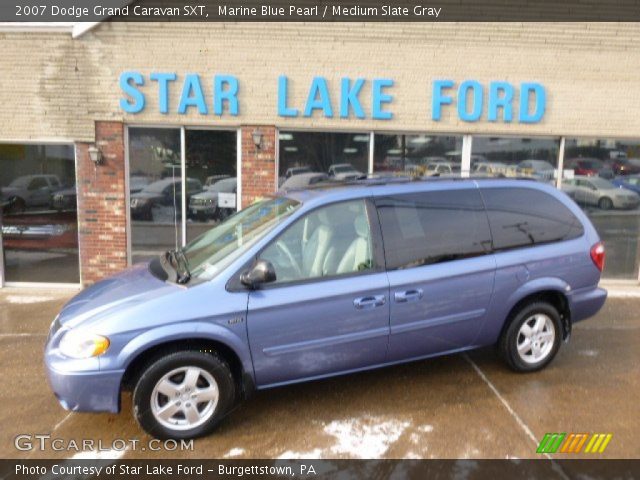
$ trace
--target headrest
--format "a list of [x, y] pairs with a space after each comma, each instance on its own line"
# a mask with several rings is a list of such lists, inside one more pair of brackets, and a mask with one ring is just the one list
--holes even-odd
[[364, 215], [360, 215], [356, 217], [354, 223], [354, 227], [356, 232], [358, 236], [363, 237], [369, 237], [369, 227], [367, 217]]

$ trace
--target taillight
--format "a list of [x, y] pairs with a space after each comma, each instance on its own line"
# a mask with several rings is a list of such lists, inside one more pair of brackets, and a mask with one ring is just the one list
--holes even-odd
[[605, 261], [605, 256], [606, 256], [604, 244], [602, 242], [598, 242], [591, 247], [590, 254], [592, 260], [596, 267], [602, 272], [604, 267]]

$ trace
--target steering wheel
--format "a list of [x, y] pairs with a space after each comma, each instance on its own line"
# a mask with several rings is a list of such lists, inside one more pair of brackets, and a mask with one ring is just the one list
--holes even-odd
[[302, 271], [295, 258], [290, 250], [282, 240], [278, 240], [275, 244], [276, 246], [287, 258], [299, 277], [302, 277]]

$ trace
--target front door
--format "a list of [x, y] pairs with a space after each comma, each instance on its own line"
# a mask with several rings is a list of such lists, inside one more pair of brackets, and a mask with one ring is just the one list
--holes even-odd
[[258, 257], [273, 263], [277, 281], [249, 294], [247, 325], [256, 379], [258, 386], [271, 385], [360, 369], [385, 362], [389, 329], [389, 288], [386, 274], [381, 267], [379, 241], [372, 233], [373, 208], [364, 200], [355, 200], [322, 207], [312, 211], [297, 221], [270, 244]]
[[487, 218], [479, 192], [474, 187], [382, 197], [376, 201], [381, 223], [390, 287], [391, 310], [389, 350], [388, 361], [394, 361], [421, 357], [441, 352], [457, 350], [472, 345], [485, 321], [492, 294], [495, 274], [495, 259], [491, 253], [491, 236]]

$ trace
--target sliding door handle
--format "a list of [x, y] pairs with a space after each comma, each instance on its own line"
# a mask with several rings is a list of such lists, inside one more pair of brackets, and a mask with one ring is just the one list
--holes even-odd
[[386, 297], [383, 295], [376, 295], [374, 296], [368, 296], [356, 298], [353, 302], [356, 309], [371, 309], [380, 306], [384, 305], [386, 302]]
[[395, 291], [394, 298], [397, 303], [400, 303], [420, 300], [423, 296], [423, 289], [412, 289], [408, 290], [396, 292]]

